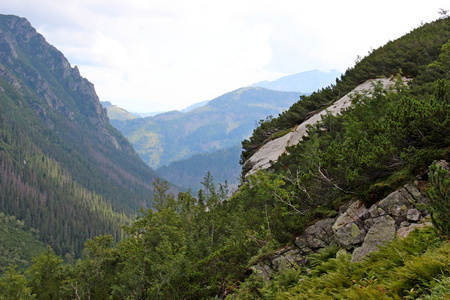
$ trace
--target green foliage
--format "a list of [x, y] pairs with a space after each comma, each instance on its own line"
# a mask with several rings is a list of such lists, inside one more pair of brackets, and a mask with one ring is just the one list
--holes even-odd
[[447, 78], [448, 78], [450, 70], [450, 40], [443, 45], [442, 44], [441, 52], [438, 59], [429, 65], [427, 66], [430, 68], [436, 69], [440, 72], [447, 76]]
[[450, 238], [450, 175], [449, 171], [442, 166], [438, 166], [435, 161], [429, 168], [429, 177], [430, 185], [426, 192], [428, 197], [430, 200], [429, 209], [433, 223], [437, 228], [439, 228], [442, 234]]
[[234, 293], [227, 295], [225, 299], [229, 300], [238, 299], [252, 300], [261, 299], [270, 299], [270, 297], [265, 297], [260, 291], [264, 286], [264, 282], [262, 277], [253, 274], [238, 286], [239, 293], [236, 293], [236, 288], [234, 289]]
[[35, 294], [32, 294], [32, 291], [28, 284], [27, 280], [24, 275], [23, 275], [13, 267], [9, 267], [7, 271], [3, 275], [0, 279], [0, 299], [2, 300], [19, 299], [23, 300], [36, 299]]
[[37, 297], [37, 299], [57, 299], [61, 298], [61, 289], [64, 278], [63, 261], [60, 257], [56, 256], [54, 252], [51, 248], [47, 248], [47, 250], [43, 252], [38, 256], [33, 259], [33, 264], [26, 272], [31, 290]]
[[432, 284], [431, 285], [430, 294], [425, 296], [423, 299], [426, 300], [449, 300], [450, 298], [450, 276], [446, 276], [441, 279], [436, 279], [434, 283]]
[[77, 261], [73, 267], [67, 270], [68, 275], [63, 283], [63, 288], [64, 294], [83, 299], [104, 299], [106, 295], [110, 294], [112, 290], [112, 285], [116, 283], [117, 274], [115, 273], [118, 261], [118, 251], [113, 246], [114, 240], [111, 235], [97, 236], [92, 240], [87, 241], [84, 247], [82, 259]]
[[335, 258], [338, 251], [339, 251], [339, 247], [335, 245], [331, 245], [333, 246], [326, 247], [319, 250], [319, 251], [308, 256], [309, 265], [317, 269], [318, 266], [326, 262], [331, 258]]
[[2, 212], [0, 212], [0, 274], [7, 270], [8, 266], [17, 266], [19, 271], [23, 271], [31, 265], [31, 259], [45, 249], [44, 244], [40, 240], [35, 230], [31, 228], [27, 230], [23, 221], [19, 220], [14, 216], [10, 216], [6, 215]]

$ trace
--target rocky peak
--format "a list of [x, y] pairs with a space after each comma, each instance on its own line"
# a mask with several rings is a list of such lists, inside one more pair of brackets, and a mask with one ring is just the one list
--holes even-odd
[[[61, 115], [76, 127], [87, 122], [106, 137], [116, 149], [125, 147], [129, 153], [133, 152], [130, 146], [118, 141], [110, 126], [106, 110], [101, 105], [93, 84], [81, 76], [78, 67], [72, 67], [66, 57], [58, 50], [47, 42], [43, 36], [36, 31], [26, 19], [15, 16], [0, 15], [0, 76], [20, 94], [24, 95], [29, 105], [49, 129], [54, 130], [55, 122], [51, 115]], [[31, 97], [34, 92], [39, 97]]]
[[[20, 91], [21, 81], [30, 86], [41, 94], [46, 101], [50, 109], [57, 110], [67, 115], [73, 115], [73, 109], [86, 116], [92, 124], [96, 125], [103, 124], [108, 122], [106, 111], [102, 107], [96, 94], [93, 84], [81, 76], [77, 67], [71, 67], [69, 62], [60, 51], [48, 43], [43, 36], [36, 31], [26, 19], [14, 16], [1, 16], [0, 21], [0, 67], [0, 76], [4, 77], [8, 82], [12, 82], [11, 75], [15, 77], [16, 81], [13, 85]], [[61, 101], [62, 95], [60, 95], [50, 88], [47, 82], [54, 82], [59, 81], [66, 88], [66, 92], [78, 95], [76, 101], [73, 106]], [[6, 74], [5, 69], [9, 69], [11, 74]], [[69, 109], [72, 113], [68, 113]]]

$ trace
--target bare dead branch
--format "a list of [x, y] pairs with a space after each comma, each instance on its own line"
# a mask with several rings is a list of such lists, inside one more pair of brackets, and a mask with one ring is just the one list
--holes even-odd
[[293, 210], [299, 214], [303, 215], [305, 213], [299, 210], [293, 205], [289, 202], [285, 201], [281, 196], [276, 193], [273, 194], [277, 197], [277, 198], [279, 201], [288, 206], [292, 208]]
[[321, 167], [319, 162], [318, 167], [318, 171], [322, 178], [327, 182], [333, 186], [337, 189], [345, 194], [349, 194], [356, 195], [356, 193], [345, 190], [344, 189], [340, 187], [336, 184], [321, 171]]

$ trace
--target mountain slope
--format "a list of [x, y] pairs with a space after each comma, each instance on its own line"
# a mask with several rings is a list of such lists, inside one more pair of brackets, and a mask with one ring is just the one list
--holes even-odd
[[[322, 119], [328, 115], [332, 115], [334, 116], [341, 113], [346, 109], [350, 107], [353, 102], [352, 99], [366, 95], [370, 95], [378, 84], [387, 90], [392, 89], [392, 86], [400, 84], [399, 82], [385, 78], [381, 78], [376, 80], [369, 80], [358, 86], [350, 92], [327, 108], [316, 113], [300, 124], [294, 129], [280, 137], [272, 140], [266, 143], [255, 152], [245, 163], [243, 167], [244, 170], [249, 170], [246, 176], [253, 174], [259, 170], [269, 168], [273, 162], [276, 162], [279, 156], [287, 152], [285, 148], [294, 146], [301, 142], [307, 135], [307, 130], [322, 121]], [[407, 80], [403, 78], [402, 82]]]
[[357, 86], [368, 80], [383, 77], [390, 78], [398, 74], [411, 78], [416, 78], [409, 85], [414, 86], [423, 85], [423, 89], [428, 89], [428, 92], [432, 92], [433, 87], [428, 83], [438, 76], [442, 76], [442, 72], [437, 67], [431, 68], [427, 67], [437, 59], [441, 52], [441, 48], [448, 40], [449, 29], [447, 19], [442, 19], [417, 29], [395, 41], [391, 41], [382, 47], [375, 50], [369, 55], [360, 60], [355, 67], [348, 70], [338, 79], [335, 84], [307, 96], [303, 96], [301, 101], [296, 103], [278, 117], [266, 122], [254, 130], [252, 136], [243, 142], [242, 162], [248, 159], [254, 152], [271, 139], [271, 135], [291, 129], [306, 120], [315, 113], [329, 106]]
[[85, 239], [104, 233], [111, 233], [118, 237], [122, 223], [141, 206], [149, 206], [151, 199], [151, 180], [157, 176], [139, 157], [125, 138], [109, 124], [106, 112], [101, 106], [92, 84], [81, 76], [77, 68], [72, 68], [66, 58], [55, 48], [47, 43], [25, 19], [14, 16], [0, 15], [0, 210], [24, 221], [27, 228], [33, 227], [38, 230], [43, 241], [52, 245], [57, 252], [62, 254], [68, 252], [79, 255]]
[[172, 162], [188, 158], [195, 154], [211, 152], [239, 145], [240, 141], [248, 136], [259, 120], [269, 115], [276, 115], [289, 106], [298, 99], [299, 93], [278, 92], [256, 87], [249, 87], [236, 90], [210, 101], [207, 105], [182, 113], [174, 111], [151, 117], [124, 121], [114, 120], [110, 122], [125, 135], [145, 162], [151, 167], [156, 168], [167, 165]]
[[226, 180], [230, 190], [235, 190], [240, 182], [240, 175], [241, 167], [239, 163], [240, 154], [242, 150], [240, 146], [236, 146], [229, 148], [219, 150], [209, 153], [196, 154], [189, 158], [173, 162], [166, 166], [161, 167], [156, 170], [159, 175], [171, 182], [175, 182], [182, 187], [187, 189], [189, 188], [194, 192], [196, 192], [203, 187], [201, 183], [208, 172], [213, 176], [215, 182], [223, 184]]

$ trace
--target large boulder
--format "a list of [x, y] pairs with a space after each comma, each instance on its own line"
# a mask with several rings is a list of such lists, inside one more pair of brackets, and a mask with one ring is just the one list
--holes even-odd
[[367, 210], [364, 205], [363, 201], [356, 201], [351, 204], [345, 212], [338, 217], [332, 228], [336, 241], [337, 239], [338, 244], [348, 249], [352, 248], [356, 245], [360, 244], [364, 240], [366, 233], [365, 229], [363, 227], [363, 221], [362, 217], [366, 214]]
[[383, 246], [386, 242], [391, 241], [395, 238], [396, 234], [395, 220], [389, 215], [385, 215], [378, 218], [374, 220], [374, 224], [370, 229], [364, 239], [364, 241], [361, 247], [355, 249], [352, 255], [352, 262], [359, 261], [361, 260], [370, 253], [377, 250], [379, 246]]
[[332, 227], [335, 222], [336, 218], [328, 218], [316, 222], [316, 223], [308, 227], [304, 232], [304, 233], [295, 239], [295, 245], [300, 251], [303, 255], [307, 255], [313, 252], [318, 249], [326, 247], [333, 244], [337, 243], [335, 235], [333, 231]]

